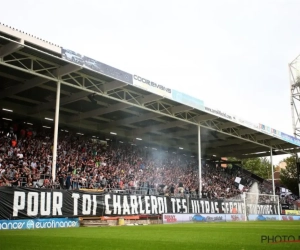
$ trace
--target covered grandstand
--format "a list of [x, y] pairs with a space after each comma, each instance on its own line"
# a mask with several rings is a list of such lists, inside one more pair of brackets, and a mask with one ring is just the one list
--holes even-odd
[[[187, 157], [198, 157], [199, 168], [201, 172], [201, 159], [219, 159], [223, 157], [250, 158], [295, 153], [300, 145], [300, 140], [263, 124], [255, 124], [244, 119], [207, 106], [203, 101], [179, 92], [167, 86], [157, 84], [138, 75], [125, 72], [88, 57], [7, 26], [0, 23], [0, 93], [1, 119], [10, 121], [21, 120], [27, 124], [40, 124], [46, 129], [54, 129], [54, 140], [53, 155], [56, 156], [57, 135], [60, 130], [66, 131], [73, 130], [79, 135], [104, 141], [109, 140], [133, 144], [139, 144], [153, 149], [157, 148], [171, 152], [179, 153]], [[56, 165], [54, 156], [52, 171]], [[273, 184], [273, 194], [275, 189]]]

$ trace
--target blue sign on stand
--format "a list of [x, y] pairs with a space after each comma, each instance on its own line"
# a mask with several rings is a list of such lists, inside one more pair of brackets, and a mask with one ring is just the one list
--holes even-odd
[[204, 103], [203, 101], [189, 95], [179, 92], [175, 90], [172, 90], [172, 98], [173, 100], [191, 107], [200, 110], [204, 110]]
[[48, 219], [39, 219], [19, 220], [0, 220], [0, 230], [9, 230], [13, 229], [17, 230], [26, 229], [33, 229], [54, 228], [62, 228], [79, 227], [79, 219], [77, 218], [50, 218]]

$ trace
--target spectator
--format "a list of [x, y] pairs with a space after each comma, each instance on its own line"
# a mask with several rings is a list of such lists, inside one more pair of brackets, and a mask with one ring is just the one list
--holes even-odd
[[[183, 196], [188, 194], [192, 197], [197, 197], [199, 190], [198, 162], [192, 158], [144, 148], [127, 144], [116, 144], [107, 146], [99, 141], [75, 137], [70, 133], [60, 133], [58, 142], [57, 155], [57, 165], [56, 170], [57, 180], [51, 180], [52, 162], [53, 135], [37, 129], [29, 129], [25, 127], [6, 124], [8, 133], [0, 132], [0, 186], [21, 186], [69, 189], [86, 188], [100, 189], [112, 192], [123, 192], [141, 194], [151, 194], [177, 196]], [[223, 168], [213, 163], [202, 163], [202, 197], [212, 199], [228, 199], [236, 196], [249, 189], [255, 180], [241, 168], [237, 167], [229, 168]], [[243, 190], [237, 189], [234, 179], [238, 176], [248, 180]], [[260, 186], [261, 193], [269, 193], [272, 189], [268, 182], [262, 182]], [[284, 202], [291, 202], [287, 196]]]

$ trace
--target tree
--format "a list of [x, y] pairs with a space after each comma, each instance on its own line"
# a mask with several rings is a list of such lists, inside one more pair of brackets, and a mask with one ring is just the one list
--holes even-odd
[[299, 190], [298, 189], [297, 172], [296, 159], [295, 155], [290, 157], [286, 158], [282, 161], [287, 163], [286, 168], [287, 169], [282, 169], [281, 172], [280, 177], [282, 185], [286, 187], [288, 189], [294, 194], [298, 194]]
[[264, 179], [271, 179], [272, 177], [271, 172], [272, 172], [271, 168], [271, 164], [268, 158], [267, 157], [259, 158], [251, 158], [239, 160], [239, 159], [232, 157], [231, 157], [227, 159], [229, 160], [227, 161], [241, 161], [241, 166], [245, 169], [258, 176]]
[[271, 165], [271, 163], [268, 157], [262, 157], [264, 158], [260, 158], [261, 162], [261, 166], [257, 174], [259, 176], [265, 179], [271, 179], [272, 177], [272, 169], [271, 169], [273, 166], [273, 170], [274, 170], [274, 166]]
[[242, 167], [246, 169], [252, 173], [260, 177], [265, 179], [269, 179], [272, 178], [271, 173], [271, 164], [267, 157], [263, 157], [265, 158], [255, 158], [243, 159], [242, 162]]

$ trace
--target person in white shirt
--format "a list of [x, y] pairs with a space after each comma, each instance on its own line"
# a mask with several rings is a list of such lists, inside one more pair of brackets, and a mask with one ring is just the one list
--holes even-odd
[[32, 169], [36, 169], [37, 166], [35, 161], [32, 161], [31, 163], [31, 167]]

